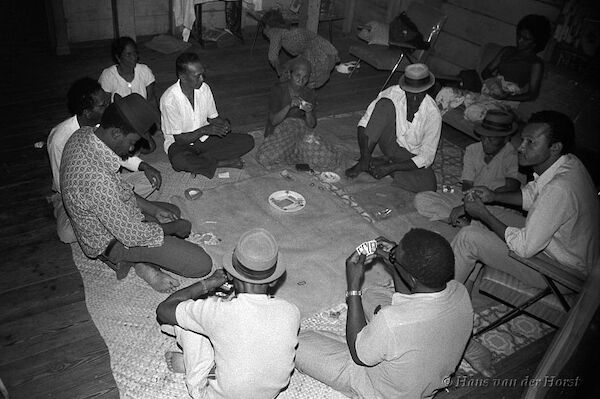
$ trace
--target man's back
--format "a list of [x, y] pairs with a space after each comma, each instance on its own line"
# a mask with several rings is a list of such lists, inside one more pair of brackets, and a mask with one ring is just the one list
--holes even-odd
[[448, 382], [447, 377], [453, 373], [461, 358], [472, 329], [473, 311], [467, 291], [463, 285], [452, 279], [444, 291], [430, 294], [419, 293], [410, 295], [394, 294], [391, 306], [383, 308], [358, 335], [356, 344], [358, 357], [364, 363], [372, 366], [367, 372], [374, 387], [383, 398], [417, 398], [430, 396], [438, 389], [445, 387]]
[[209, 380], [208, 397], [221, 398], [274, 398], [287, 384], [294, 366], [295, 348], [298, 342], [297, 335], [301, 316], [297, 307], [283, 300], [264, 295], [250, 294], [239, 294], [229, 302], [212, 298], [204, 300], [182, 302], [177, 308], [177, 321], [180, 326], [189, 330], [206, 335], [214, 346], [216, 370], [216, 380]]

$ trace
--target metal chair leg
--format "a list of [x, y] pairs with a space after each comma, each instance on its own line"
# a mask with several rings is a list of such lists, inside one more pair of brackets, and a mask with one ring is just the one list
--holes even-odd
[[401, 53], [401, 54], [398, 60], [392, 70], [381, 89], [380, 92], [383, 91], [389, 82], [394, 73], [395, 73], [404, 57], [404, 53]]
[[[531, 298], [525, 302], [520, 305], [515, 307], [509, 312], [490, 324], [480, 329], [472, 335], [474, 336], [478, 336], [499, 326], [511, 320], [524, 313], [526, 308], [527, 308], [551, 293], [551, 289], [547, 287]], [[502, 301], [502, 303], [506, 304], [506, 302]], [[507, 304], [510, 306], [513, 305]]]

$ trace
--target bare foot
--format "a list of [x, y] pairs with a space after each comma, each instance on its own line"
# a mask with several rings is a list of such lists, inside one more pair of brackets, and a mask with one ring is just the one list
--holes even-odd
[[165, 353], [165, 359], [169, 370], [175, 373], [185, 373], [185, 367], [183, 359], [183, 353], [179, 352], [169, 351]]
[[234, 158], [236, 159], [218, 161], [217, 166], [217, 167], [230, 168], [242, 169], [244, 166], [244, 162], [240, 159], [242, 158]]
[[359, 161], [353, 166], [345, 170], [345, 175], [349, 178], [355, 178], [363, 172], [367, 170], [368, 169], [368, 165], [363, 162]]
[[166, 293], [174, 292], [180, 284], [178, 280], [163, 272], [157, 267], [144, 263], [136, 263], [134, 269], [135, 267], [136, 274], [149, 284], [155, 291]]

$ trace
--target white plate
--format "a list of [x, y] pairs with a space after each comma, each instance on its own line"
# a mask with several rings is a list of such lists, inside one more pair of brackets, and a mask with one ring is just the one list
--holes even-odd
[[270, 205], [279, 210], [286, 212], [296, 212], [300, 210], [305, 207], [306, 201], [304, 197], [300, 194], [294, 191], [286, 190], [282, 190], [274, 192], [270, 195], [268, 200]]
[[325, 171], [327, 172], [322, 172], [320, 175], [320, 180], [326, 183], [335, 183], [340, 181], [340, 177], [337, 173], [333, 172]]

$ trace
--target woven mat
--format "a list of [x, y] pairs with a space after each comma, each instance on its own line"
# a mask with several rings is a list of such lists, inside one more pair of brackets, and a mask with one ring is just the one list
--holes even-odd
[[[163, 356], [166, 351], [176, 350], [175, 340], [161, 334], [155, 319], [155, 307], [167, 296], [154, 291], [133, 273], [123, 280], [117, 282], [112, 271], [99, 261], [90, 260], [83, 255], [78, 245], [72, 245], [74, 262], [82, 275], [88, 310], [109, 350], [114, 377], [122, 398], [154, 399], [188, 397], [182, 376], [168, 371]], [[383, 234], [392, 237], [399, 237], [412, 227], [417, 225], [438, 231], [439, 225], [428, 225], [428, 221], [414, 212], [366, 224], [369, 219], [361, 214], [360, 204], [344, 188], [319, 182], [315, 176], [288, 168], [295, 180], [289, 183], [301, 188], [311, 203], [322, 204], [322, 218], [328, 226], [319, 229], [328, 237], [311, 243], [311, 248], [322, 251], [321, 258], [327, 260], [326, 264], [314, 257], [306, 257], [306, 251], [293, 247], [302, 244], [293, 239], [282, 239], [282, 252], [305, 258], [300, 268], [292, 269], [278, 295], [297, 303], [305, 317], [301, 328], [342, 328], [346, 310], [338, 307], [324, 312], [319, 311], [343, 300], [343, 266], [343, 260], [357, 242]], [[199, 176], [173, 171], [163, 151], [161, 142], [157, 141], [158, 150], [144, 159], [163, 172], [163, 187], [149, 199], [170, 201], [181, 207], [183, 215], [193, 221], [194, 232], [224, 239], [220, 245], [201, 244], [214, 260], [219, 260], [226, 251], [235, 244], [235, 235], [231, 230], [259, 226], [271, 228], [282, 238], [294, 229], [294, 224], [270, 213], [268, 206], [263, 210], [262, 199], [251, 206], [245, 202], [224, 204], [223, 208], [217, 207], [212, 199], [213, 208], [207, 207], [212, 197], [225, 198], [261, 197], [264, 193], [251, 193], [253, 181], [257, 187], [272, 185], [285, 165], [275, 170], [266, 170], [256, 163], [252, 152], [243, 158], [246, 164], [244, 170], [224, 169], [217, 172], [229, 172], [229, 177], [209, 179]], [[287, 390], [281, 394], [281, 398], [342, 398], [341, 394], [311, 378], [295, 372]], [[337, 124], [337, 144], [342, 150], [355, 151], [355, 126], [359, 114], [353, 113], [319, 120], [319, 127], [324, 135]], [[440, 158], [441, 181], [451, 181], [457, 176], [449, 159], [460, 159], [459, 150], [443, 143], [441, 154], [454, 151], [454, 155]], [[183, 193], [188, 187], [198, 187], [206, 193], [198, 202], [184, 200]], [[232, 227], [229, 223], [221, 223], [218, 209], [237, 215], [238, 223]], [[304, 225], [317, 222], [305, 219], [296, 225], [303, 235], [311, 235]], [[337, 218], [347, 227], [339, 226], [335, 234], [326, 229], [336, 225]], [[262, 131], [251, 132], [259, 146], [262, 139]], [[191, 280], [180, 278], [183, 287], [190, 284]], [[372, 281], [382, 276], [373, 270]], [[380, 181], [382, 187], [390, 184]]]

